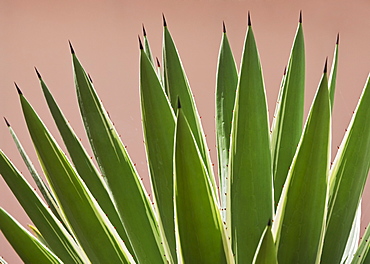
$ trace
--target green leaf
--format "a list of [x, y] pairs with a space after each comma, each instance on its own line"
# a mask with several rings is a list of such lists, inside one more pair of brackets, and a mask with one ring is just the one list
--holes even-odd
[[174, 219], [173, 184], [173, 157], [174, 143], [175, 117], [164, 90], [161, 85], [157, 75], [146, 53], [141, 49], [140, 62], [140, 83], [141, 105], [144, 135], [147, 157], [152, 187], [156, 204], [161, 221], [173, 258], [176, 258], [176, 246], [174, 230], [175, 230]]
[[42, 195], [52, 212], [58, 219], [59, 221], [63, 221], [60, 214], [60, 210], [56, 200], [55, 198], [48, 187], [44, 182], [37, 172], [28, 156], [14, 131], [8, 122], [6, 121], [7, 124], [12, 137], [22, 158], [26, 165], [31, 175]]
[[55, 122], [66, 146], [69, 154], [73, 162], [78, 173], [81, 177], [104, 212], [108, 217], [110, 221], [116, 229], [118, 233], [125, 243], [126, 247], [130, 251], [131, 255], [135, 255], [133, 249], [115, 205], [114, 200], [106, 183], [95, 167], [95, 166], [83, 147], [79, 139], [76, 135], [61, 111], [48, 88], [38, 72], [37, 72], [44, 95]]
[[202, 159], [201, 154], [182, 109], [178, 108], [178, 117], [175, 135], [175, 147], [174, 160], [175, 172], [174, 176], [175, 190], [175, 219], [178, 245], [178, 249], [180, 253], [184, 263], [234, 263], [230, 248], [227, 241], [226, 234], [217, 205], [216, 194], [209, 179], [208, 172]]
[[251, 263], [263, 232], [269, 219], [272, 219], [273, 209], [273, 198], [272, 175], [269, 129], [266, 99], [261, 66], [253, 32], [250, 25], [247, 31], [240, 73], [233, 119], [230, 158], [230, 172], [227, 196], [227, 226], [231, 236], [233, 251], [236, 256], [236, 263]]
[[334, 53], [333, 59], [330, 76], [329, 77], [329, 89], [330, 93], [331, 109], [333, 109], [334, 101], [334, 97], [336, 85], [336, 80], [338, 63], [338, 59], [339, 41], [339, 35], [338, 33], [337, 38]]
[[369, 223], [364, 234], [362, 238], [361, 239], [360, 243], [351, 263], [352, 264], [361, 264], [370, 263], [370, 256], [369, 252], [370, 246], [370, 225]]
[[151, 51], [149, 42], [146, 32], [144, 25], [143, 26], [143, 32], [144, 46], [144, 50], [148, 57], [149, 61], [153, 64], [152, 54]]
[[221, 213], [224, 221], [226, 221], [226, 201], [228, 169], [229, 160], [230, 142], [231, 128], [233, 111], [235, 103], [236, 92], [238, 77], [235, 61], [229, 43], [226, 33], [226, 29], [224, 27], [224, 32], [222, 38], [218, 61], [217, 81], [216, 88], [216, 136], [218, 160], [218, 164], [221, 205]]
[[0, 173], [11, 190], [33, 223], [40, 231], [53, 252], [65, 263], [89, 263], [89, 261], [83, 252], [78, 246], [59, 220], [48, 209], [33, 189], [5, 155], [0, 150]]
[[43, 169], [48, 181], [69, 224], [74, 233], [75, 237], [86, 253], [92, 263], [128, 263], [133, 262], [132, 258], [118, 234], [90, 192], [55, 141], [23, 95], [20, 94], [21, 103], [27, 126]]
[[370, 76], [369, 76], [359, 102], [337, 154], [330, 172], [330, 194], [328, 208], [327, 226], [321, 262], [324, 263], [336, 263], [340, 261], [351, 229], [353, 221], [368, 175], [370, 163], [370, 108], [368, 107], [370, 103]]
[[271, 223], [269, 223], [266, 227], [262, 235], [260, 242], [256, 251], [255, 256], [253, 260], [253, 264], [277, 264], [277, 257], [276, 248], [273, 237], [271, 227]]
[[[327, 183], [329, 165], [330, 149], [330, 128], [331, 124], [330, 120], [331, 116], [326, 70], [325, 70], [313, 103], [295, 156], [282, 194], [283, 196], [278, 208], [278, 217], [275, 223], [280, 229], [276, 236], [276, 240], [279, 263], [316, 263], [319, 261], [326, 220], [327, 192], [328, 188]], [[325, 263], [340, 263], [338, 262], [322, 262]]]
[[299, 23], [292, 48], [288, 64], [279, 95], [272, 126], [271, 143], [273, 164], [274, 186], [274, 193], [275, 209], [280, 199], [283, 186], [285, 181], [302, 133], [302, 129], [304, 109], [305, 64], [305, 57], [304, 38], [303, 34], [302, 23]]
[[180, 99], [184, 114], [188, 121], [202, 155], [202, 158], [206, 166], [213, 187], [216, 191], [217, 189], [213, 173], [212, 164], [210, 160], [209, 152], [202, 127], [193, 96], [177, 50], [173, 40], [166, 25], [164, 29], [163, 58], [164, 70], [164, 81], [166, 90], [173, 109], [176, 110], [178, 99]]
[[97, 95], [87, 75], [75, 54], [72, 53], [75, 76], [75, 80], [79, 104], [86, 131], [95, 156], [101, 171], [106, 178], [109, 187], [115, 200], [117, 208], [139, 263], [162, 263], [172, 258], [170, 254], [164, 246], [167, 243], [161, 241], [166, 238], [161, 238], [157, 221], [147, 194], [142, 184], [131, 160], [115, 129]]
[[25, 229], [13, 218], [2, 208], [0, 208], [0, 229], [20, 257], [24, 263], [32, 263], [49, 264], [53, 263], [58, 264], [64, 263], [48, 249]]

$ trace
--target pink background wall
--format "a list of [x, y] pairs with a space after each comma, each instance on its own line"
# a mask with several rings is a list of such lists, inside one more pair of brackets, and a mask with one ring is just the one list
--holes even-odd
[[[77, 107], [68, 41], [72, 42], [78, 56], [93, 79], [98, 92], [111, 116], [141, 174], [146, 178], [147, 171], [142, 140], [138, 82], [138, 65], [139, 55], [137, 37], [141, 32], [141, 24], [145, 24], [154, 56], [161, 58], [162, 26], [161, 12], [165, 13], [169, 27], [179, 50], [192, 87], [212, 153], [212, 159], [216, 161], [214, 127], [214, 96], [216, 65], [223, 20], [226, 24], [229, 38], [239, 65], [246, 27], [248, 9], [252, 15], [252, 22], [262, 62], [270, 112], [273, 113], [282, 74], [287, 61], [297, 25], [299, 10], [303, 10], [303, 23], [306, 45], [306, 108], [308, 109], [319, 81], [326, 55], [331, 62], [337, 31], [341, 34], [339, 65], [333, 121], [333, 156], [342, 138], [370, 69], [370, 2], [366, 0], [348, 1], [340, 0], [320, 1], [266, 0], [254, 1], [214, 0], [182, 1], [178, 0], [144, 1], [120, 1], [116, 0], [100, 1], [49, 1], [45, 0], [29, 1], [14, 0], [10, 1], [2, 0], [0, 11], [0, 90], [0, 116], [6, 116], [35, 163], [35, 155], [23, 119], [13, 82], [16, 81], [54, 135], [59, 138], [43, 98], [33, 67], [38, 68], [74, 128], [86, 143]], [[28, 219], [4, 182], [0, 178], [0, 205], [13, 215], [23, 224], [29, 224]], [[22, 162], [5, 125], [0, 125], [0, 147], [30, 180], [29, 174]], [[10, 263], [22, 263], [4, 238], [0, 233], [0, 254]], [[370, 221], [369, 187], [367, 188], [363, 202], [363, 226]]]

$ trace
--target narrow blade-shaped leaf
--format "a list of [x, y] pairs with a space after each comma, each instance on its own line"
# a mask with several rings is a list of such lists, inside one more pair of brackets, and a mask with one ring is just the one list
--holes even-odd
[[304, 37], [303, 34], [302, 23], [299, 23], [292, 48], [286, 72], [277, 103], [272, 126], [271, 143], [273, 164], [274, 186], [274, 194], [275, 208], [279, 201], [284, 184], [298, 144], [302, 131], [304, 108], [305, 65]]
[[20, 93], [20, 98], [25, 120], [39, 159], [49, 183], [68, 222], [76, 238], [86, 253], [92, 263], [127, 263], [134, 262], [132, 258], [121, 239], [108, 219], [62, 151], [57, 144], [24, 96]]
[[248, 26], [242, 60], [238, 87], [233, 118], [230, 160], [230, 171], [227, 196], [227, 226], [231, 236], [233, 251], [236, 256], [236, 263], [252, 263], [253, 258], [262, 234], [269, 219], [272, 219], [273, 207], [273, 195], [271, 161], [270, 143], [268, 119], [266, 99], [261, 66], [252, 28]]
[[18, 138], [16, 134], [10, 125], [8, 125], [9, 130], [20, 154], [28, 169], [31, 175], [42, 195], [49, 207], [53, 213], [59, 220], [59, 221], [63, 221], [60, 215], [60, 210], [56, 200], [52, 193], [41, 177], [40, 177], [35, 168], [24, 149]]
[[164, 90], [161, 85], [157, 75], [145, 52], [141, 49], [140, 62], [140, 83], [141, 105], [143, 125], [144, 137], [150, 174], [151, 182], [158, 211], [163, 228], [174, 260], [176, 256], [176, 246], [174, 230], [175, 230], [174, 220], [173, 183], [173, 157], [174, 143], [175, 117]]
[[27, 182], [6, 156], [0, 151], [0, 173], [11, 190], [31, 220], [38, 228], [47, 242], [51, 250], [65, 263], [90, 263], [83, 251], [78, 246], [59, 220], [47, 208], [31, 186]]
[[20, 257], [24, 263], [56, 264], [61, 264], [63, 263], [57, 256], [34, 237], [25, 229], [12, 217], [2, 208], [0, 208], [0, 229]]
[[369, 252], [370, 246], [370, 223], [366, 228], [366, 230], [361, 240], [357, 250], [355, 253], [352, 261], [351, 264], [365, 264], [370, 263], [370, 256]]
[[148, 57], [149, 61], [153, 64], [154, 61], [153, 60], [151, 51], [149, 42], [144, 25], [143, 26], [143, 30], [144, 46], [144, 50]]
[[331, 108], [333, 111], [334, 99], [336, 85], [336, 81], [338, 64], [338, 60], [339, 42], [339, 35], [338, 33], [337, 38], [334, 53], [331, 69], [331, 71], [329, 77], [329, 88], [330, 94]]
[[111, 195], [106, 183], [95, 167], [95, 166], [83, 147], [79, 139], [76, 135], [61, 111], [48, 88], [38, 72], [37, 72], [44, 95], [55, 122], [77, 171], [105, 213], [108, 217], [110, 221], [116, 229], [118, 233], [125, 243], [126, 247], [133, 256], [134, 254], [131, 244], [115, 206], [113, 197]]
[[272, 233], [271, 224], [269, 221], [269, 223], [266, 227], [262, 235], [260, 242], [256, 251], [255, 256], [253, 260], [253, 264], [277, 264], [277, 257], [276, 248]]
[[109, 187], [115, 200], [117, 208], [122, 220], [139, 263], [159, 263], [166, 262], [166, 254], [169, 259], [171, 258], [170, 252], [165, 252], [164, 245], [159, 230], [157, 221], [147, 194], [139, 178], [131, 160], [115, 129], [97, 95], [87, 75], [75, 54], [72, 53], [75, 76], [75, 80], [79, 104], [86, 131], [97, 161], [103, 174], [106, 178]]
[[179, 109], [176, 129], [175, 142], [174, 164], [175, 168], [175, 212], [176, 230], [178, 233], [178, 248], [184, 263], [200, 263], [204, 264], [223, 263], [234, 263], [230, 248], [227, 242], [226, 234], [217, 205], [216, 194], [214, 190], [207, 174], [208, 173], [189, 125], [181, 109]]
[[335, 263], [340, 261], [350, 232], [355, 214], [365, 185], [369, 170], [370, 162], [370, 108], [368, 107], [370, 103], [370, 76], [369, 76], [355, 112], [334, 161], [330, 174], [330, 193], [328, 209], [327, 229], [326, 231], [322, 259], [322, 263]]
[[323, 75], [306, 123], [305, 128], [290, 170], [285, 186], [282, 199], [279, 205], [282, 207], [281, 219], [274, 224], [280, 224], [281, 232], [277, 236], [278, 259], [279, 263], [317, 263], [320, 257], [326, 219], [327, 194], [328, 192], [327, 181], [329, 165], [330, 149], [330, 121], [331, 115], [326, 70]]
[[175, 44], [171, 36], [167, 26], [165, 26], [164, 29], [163, 57], [165, 85], [172, 108], [176, 111], [178, 99], [180, 99], [184, 114], [188, 121], [202, 155], [203, 160], [206, 166], [213, 188], [217, 190], [212, 167], [210, 159], [209, 152], [202, 127], [193, 96]]
[[216, 88], [216, 136], [218, 160], [219, 179], [221, 203], [221, 212], [223, 221], [226, 221], [226, 200], [228, 169], [229, 159], [230, 141], [232, 118], [235, 101], [238, 76], [235, 62], [226, 33], [224, 28], [221, 44], [218, 61], [217, 81]]

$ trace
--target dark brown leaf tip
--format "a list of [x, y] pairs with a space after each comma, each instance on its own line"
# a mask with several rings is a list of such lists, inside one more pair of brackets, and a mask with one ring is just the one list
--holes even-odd
[[143, 36], [146, 37], [147, 36], [146, 31], [144, 25], [145, 24], [142, 24]]
[[178, 96], [177, 104], [177, 108], [180, 109], [181, 107], [180, 99]]
[[10, 128], [10, 125], [6, 118], [4, 117], [3, 117], [8, 128], [9, 126]]
[[156, 61], [158, 69], [160, 66], [161, 68], [161, 65], [159, 61], [158, 57], [156, 57]]
[[75, 54], [75, 52], [72, 45], [70, 41], [68, 40], [70, 48], [71, 54]]
[[248, 26], [251, 26], [251, 20], [250, 15], [250, 11], [248, 11]]
[[327, 73], [327, 65], [328, 57], [326, 57], [324, 68], [323, 72], [324, 74]]
[[224, 21], [223, 22], [223, 33], [226, 33], [226, 27]]
[[42, 78], [39, 72], [35, 66], [34, 68], [35, 70], [38, 78], [41, 80]]
[[138, 36], [139, 44], [140, 51], [141, 50], [143, 50], [143, 47], [140, 36]]
[[23, 95], [22, 91], [20, 89], [16, 83], [14, 82], [16, 88], [19, 95]]
[[287, 72], [287, 66], [285, 66], [283, 74], [285, 76]]
[[163, 13], [162, 14], [163, 22], [163, 26], [166, 27], [167, 27], [167, 24], [166, 19]]
[[336, 44], [337, 45], [339, 45], [339, 33], [337, 33]]
[[300, 10], [299, 19], [299, 23], [303, 24], [302, 23], [302, 10]]
[[267, 225], [268, 226], [272, 226], [272, 221], [273, 220], [269, 219]]

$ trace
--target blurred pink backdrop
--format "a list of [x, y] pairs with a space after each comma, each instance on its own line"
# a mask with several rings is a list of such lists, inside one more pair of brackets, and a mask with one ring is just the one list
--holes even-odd
[[[148, 188], [147, 172], [140, 117], [138, 64], [139, 58], [137, 35], [141, 33], [142, 22], [145, 26], [154, 56], [161, 58], [162, 26], [162, 11], [166, 16], [168, 25], [176, 43], [191, 85], [212, 153], [212, 159], [216, 163], [214, 127], [214, 95], [217, 58], [222, 32], [222, 21], [225, 21], [229, 39], [239, 65], [247, 21], [247, 11], [251, 11], [253, 28], [259, 49], [266, 84], [270, 116], [273, 112], [282, 74], [287, 61], [297, 25], [299, 11], [303, 10], [303, 23], [306, 47], [306, 115], [321, 75], [325, 58], [332, 59], [336, 34], [340, 33], [340, 47], [338, 77], [333, 119], [333, 143], [332, 148], [334, 156], [348, 124], [370, 69], [370, 2], [365, 0], [348, 1], [342, 0], [319, 1], [267, 0], [197, 0], [126, 1], [122, 0], [94, 1], [49, 1], [45, 0], [27, 1], [16, 0], [10, 1], [2, 0], [0, 11], [0, 90], [0, 115], [7, 118], [34, 162], [36, 158], [22, 115], [17, 94], [13, 82], [17, 83], [57, 139], [61, 143], [41, 92], [33, 67], [37, 67], [72, 125], [87, 147], [87, 142], [78, 113], [68, 40], [72, 41], [77, 55], [93, 79], [96, 88], [119, 132]], [[1, 177], [0, 182], [0, 205], [24, 225], [30, 224], [29, 220]], [[15, 147], [5, 124], [0, 126], [0, 147], [34, 185]], [[22, 263], [1, 233], [0, 232], [0, 254], [10, 263]], [[370, 219], [370, 185], [367, 186], [363, 201], [362, 232]]]

